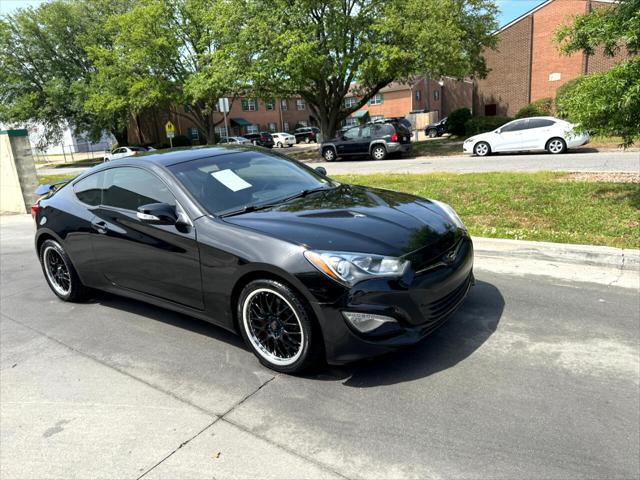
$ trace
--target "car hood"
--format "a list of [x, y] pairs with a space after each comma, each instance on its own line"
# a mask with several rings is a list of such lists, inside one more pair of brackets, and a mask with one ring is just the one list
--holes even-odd
[[332, 189], [314, 193], [271, 208], [224, 218], [225, 222], [258, 231], [280, 239], [313, 249], [370, 253], [395, 256], [401, 256], [437, 242], [445, 236], [450, 237], [457, 229], [446, 214], [436, 205], [428, 200], [398, 192], [347, 185], [341, 185]]

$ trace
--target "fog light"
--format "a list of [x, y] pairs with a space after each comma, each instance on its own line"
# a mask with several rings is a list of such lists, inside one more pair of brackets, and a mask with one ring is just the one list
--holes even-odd
[[365, 333], [373, 331], [386, 323], [397, 323], [394, 318], [382, 315], [357, 312], [342, 312], [343, 315], [351, 325], [359, 331]]

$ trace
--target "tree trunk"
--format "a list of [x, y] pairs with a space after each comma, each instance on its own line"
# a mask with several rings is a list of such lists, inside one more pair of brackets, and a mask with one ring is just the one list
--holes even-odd
[[117, 143], [119, 146], [123, 146], [128, 145], [128, 131], [127, 127], [125, 127], [121, 130], [115, 130], [115, 129], [111, 131], [112, 135], [116, 138]]

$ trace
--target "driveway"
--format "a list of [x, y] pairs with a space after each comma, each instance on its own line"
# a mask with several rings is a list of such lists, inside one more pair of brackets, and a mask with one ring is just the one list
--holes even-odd
[[504, 171], [511, 172], [560, 171], [579, 172], [640, 172], [640, 151], [632, 152], [585, 152], [556, 155], [542, 153], [538, 154], [498, 155], [482, 158], [467, 156], [422, 157], [403, 159], [392, 158], [382, 161], [365, 160], [309, 163], [313, 167], [322, 166], [326, 168], [329, 175], [347, 174], [356, 173], [362, 174], [373, 173], [422, 173], [445, 172], [460, 173]]
[[0, 411], [0, 477], [7, 478], [463, 478], [639, 478], [639, 302], [638, 291], [527, 274], [510, 275], [477, 269], [477, 283], [461, 309], [441, 330], [416, 347], [372, 361], [327, 370], [309, 378], [280, 375], [261, 367], [236, 336], [206, 323], [130, 300], [100, 293], [85, 304], [67, 304], [56, 299], [44, 283], [32, 246], [33, 224], [28, 216], [3, 217], [1, 226]]

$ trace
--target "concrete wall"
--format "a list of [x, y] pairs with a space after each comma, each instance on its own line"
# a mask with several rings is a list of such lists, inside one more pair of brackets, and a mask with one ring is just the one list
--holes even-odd
[[5, 130], [0, 132], [0, 213], [25, 213], [30, 211], [30, 207], [38, 199], [34, 192], [38, 184], [37, 177], [32, 155], [31, 148], [26, 130]]

